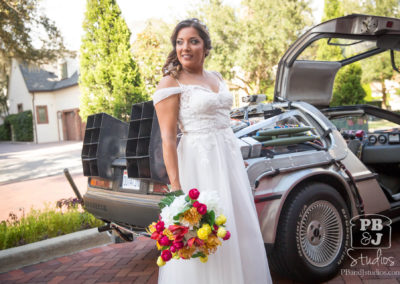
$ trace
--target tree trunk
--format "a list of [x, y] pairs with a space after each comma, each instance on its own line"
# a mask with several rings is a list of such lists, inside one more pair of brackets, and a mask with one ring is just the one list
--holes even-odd
[[388, 103], [388, 99], [387, 92], [385, 84], [385, 80], [383, 78], [380, 83], [381, 83], [382, 91], [382, 108], [385, 109], [390, 110], [390, 105]]

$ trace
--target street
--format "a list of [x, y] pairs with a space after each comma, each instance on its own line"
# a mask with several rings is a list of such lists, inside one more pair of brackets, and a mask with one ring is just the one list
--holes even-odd
[[13, 143], [1, 142], [0, 145], [0, 221], [7, 219], [10, 212], [14, 212], [17, 216], [21, 216], [23, 212], [27, 213], [31, 207], [38, 209], [44, 208], [46, 202], [53, 206], [57, 200], [64, 198], [75, 197], [74, 193], [63, 173], [63, 168], [68, 168], [79, 190], [84, 194], [86, 190], [86, 184], [87, 180], [82, 173], [82, 167], [80, 158], [81, 152], [82, 142], [69, 142], [40, 144], [26, 143]]

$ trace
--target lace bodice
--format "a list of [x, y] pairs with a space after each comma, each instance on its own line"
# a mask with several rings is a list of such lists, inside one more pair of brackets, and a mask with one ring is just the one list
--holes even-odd
[[200, 85], [190, 85], [180, 84], [180, 87], [173, 87], [161, 89], [155, 92], [153, 96], [153, 101], [154, 105], [166, 98], [173, 95], [181, 94], [180, 99], [180, 105], [178, 121], [179, 127], [183, 133], [200, 132], [212, 132], [216, 130], [230, 127], [230, 111], [233, 101], [233, 97], [226, 85], [223, 81], [219, 81], [219, 89], [217, 93], [210, 90]]

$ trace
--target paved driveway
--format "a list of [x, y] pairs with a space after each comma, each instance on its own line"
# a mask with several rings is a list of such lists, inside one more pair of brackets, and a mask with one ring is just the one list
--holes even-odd
[[77, 142], [63, 142], [39, 144], [29, 143], [18, 143], [0, 142], [0, 185], [26, 180], [62, 174], [64, 168], [69, 168], [71, 174], [75, 174], [82, 173], [82, 166], [80, 158], [82, 146], [82, 141]]
[[[106, 283], [121, 283], [156, 284], [158, 277], [158, 268], [155, 261], [159, 253], [154, 247], [154, 241], [148, 238], [141, 237], [131, 243], [113, 244], [84, 251], [20, 269], [0, 274], [0, 283]], [[400, 283], [400, 223], [392, 225], [392, 248], [383, 251], [379, 261], [373, 261], [377, 256], [377, 250], [362, 250], [363, 256], [371, 259], [371, 264], [361, 264], [351, 267], [349, 258], [344, 264], [343, 271], [327, 283], [331, 284], [340, 283], [352, 284], [357, 283], [372, 284], [379, 283], [396, 284]], [[274, 283], [283, 284], [294, 284], [298, 283], [272, 274]], [[392, 266], [382, 264], [383, 257], [394, 257], [394, 265]], [[376, 275], [366, 275], [372, 272]]]

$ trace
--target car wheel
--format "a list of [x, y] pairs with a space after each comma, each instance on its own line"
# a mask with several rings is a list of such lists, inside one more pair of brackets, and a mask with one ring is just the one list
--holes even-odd
[[268, 253], [271, 269], [284, 276], [288, 276], [295, 280], [309, 283], [326, 281], [336, 275], [345, 258], [347, 249], [349, 242], [349, 215], [347, 207], [343, 199], [337, 191], [329, 185], [321, 183], [310, 183], [299, 186], [296, 190], [287, 200], [281, 213], [279, 221], [275, 244]]

